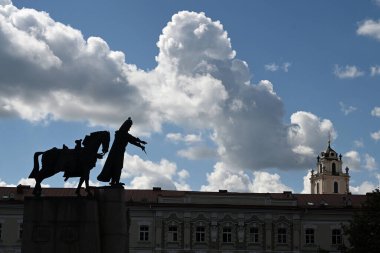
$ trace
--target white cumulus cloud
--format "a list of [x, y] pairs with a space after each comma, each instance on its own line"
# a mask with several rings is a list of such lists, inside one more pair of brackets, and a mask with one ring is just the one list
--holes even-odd
[[[24, 185], [28, 185], [32, 187], [34, 187], [36, 182], [35, 183], [35, 179], [27, 178], [21, 178], [18, 182], [18, 184]], [[51, 186], [48, 184], [41, 183], [41, 187], [46, 188]]]
[[245, 172], [241, 170], [240, 171], [226, 167], [226, 165], [222, 163], [217, 163], [214, 168], [214, 171], [208, 174], [207, 173], [207, 178], [208, 184], [201, 187], [201, 191], [210, 191], [227, 190], [233, 192], [258, 192], [260, 193], [273, 192], [292, 191], [292, 189], [281, 182], [280, 176], [277, 174], [271, 174], [267, 172], [261, 171], [254, 171], [251, 176]]
[[189, 176], [188, 171], [181, 169], [183, 170], [178, 171], [176, 164], [169, 161], [163, 158], [159, 163], [155, 163], [151, 161], [146, 161], [135, 155], [132, 156], [128, 154], [125, 154], [124, 159], [124, 165], [121, 176], [122, 179], [130, 180], [130, 184], [126, 184], [126, 188], [141, 189], [148, 189], [154, 187], [162, 187], [162, 189], [173, 190], [190, 190], [190, 186], [187, 184], [186, 180]]
[[357, 110], [357, 108], [355, 107], [350, 105], [350, 106], [343, 103], [344, 102], [339, 102], [340, 108], [342, 112], [346, 115], [347, 115]]
[[344, 154], [343, 155], [343, 169], [347, 166], [350, 170], [357, 171], [360, 169], [360, 165], [361, 161], [360, 154], [356, 151], [353, 150], [349, 151]]
[[361, 185], [355, 186], [350, 186], [349, 189], [351, 193], [356, 194], [365, 194], [374, 190], [380, 186], [378, 185], [376, 185], [371, 182], [367, 181], [365, 181], [360, 184]]
[[[134, 121], [134, 130], [140, 134], [161, 131], [163, 124], [169, 123], [181, 128], [210, 131], [220, 162], [239, 171], [248, 169], [257, 170], [276, 167], [280, 169], [304, 168], [313, 164], [312, 155], [324, 147], [329, 132], [335, 133], [332, 122], [307, 112], [297, 112], [292, 115], [289, 124], [284, 123], [284, 106], [271, 81], [263, 80], [255, 84], [249, 82], [252, 75], [246, 62], [237, 58], [229, 37], [220, 21], [213, 21], [203, 13], [185, 11], [177, 12], [163, 29], [157, 43], [159, 52], [156, 58], [157, 66], [150, 71], [145, 71], [126, 61], [125, 53], [111, 50], [106, 41], [98, 37], [84, 38], [81, 31], [52, 19], [48, 13], [26, 8], [19, 9], [11, 5], [0, 5], [0, 66], [0, 113], [0, 117], [13, 115], [29, 121], [37, 122], [54, 120], [83, 121], [96, 125], [117, 127], [130, 115]], [[123, 171], [123, 176], [130, 179], [130, 187], [151, 187], [159, 184], [168, 189], [188, 188], [186, 183], [179, 181], [176, 165], [164, 159], [157, 164], [131, 157], [126, 167], [133, 170]], [[182, 156], [197, 157], [210, 151], [193, 148], [182, 151]], [[200, 138], [194, 135], [167, 137], [195, 143]], [[287, 72], [291, 63], [283, 63], [282, 68]], [[139, 170], [136, 163], [145, 169]]]
[[380, 117], [380, 107], [374, 107], [371, 112], [371, 115], [376, 117]]
[[354, 66], [347, 65], [343, 67], [338, 65], [335, 65], [334, 68], [334, 73], [338, 78], [343, 79], [351, 79], [359, 77], [364, 75], [364, 72], [359, 69], [358, 67]]
[[9, 184], [4, 181], [0, 178], [0, 187], [14, 187], [17, 186], [13, 184]]
[[374, 139], [376, 141], [380, 140], [380, 129], [379, 131], [371, 133], [370, 135], [372, 139]]
[[368, 20], [362, 21], [359, 25], [357, 32], [358, 35], [366, 36], [374, 38], [378, 40], [380, 40], [380, 20], [377, 21], [369, 19]]
[[205, 146], [200, 146], [198, 147], [190, 147], [186, 149], [182, 149], [177, 152], [178, 155], [185, 158], [192, 160], [206, 159], [213, 158], [217, 157], [217, 153], [216, 150], [210, 148]]
[[[69, 180], [65, 182], [64, 183], [63, 187], [66, 188], [77, 188], [79, 181], [75, 180]], [[89, 186], [95, 186], [97, 187], [101, 185], [99, 181], [94, 182], [91, 180], [89, 180]], [[85, 187], [85, 183], [83, 183], [81, 187]]]
[[300, 192], [303, 194], [310, 194], [311, 192], [311, 182], [310, 184], [311, 171], [309, 171], [303, 178], [303, 190]]
[[370, 69], [370, 74], [371, 76], [375, 76], [380, 75], [380, 66], [376, 65], [377, 66], [371, 66]]
[[167, 139], [174, 142], [184, 142], [187, 144], [195, 143], [197, 142], [201, 142], [202, 140], [202, 138], [200, 134], [197, 135], [193, 134], [183, 135], [180, 133], [168, 133], [166, 136]]
[[377, 168], [377, 164], [375, 158], [372, 156], [368, 154], [365, 154], [364, 157], [364, 163], [365, 161], [364, 167], [369, 170], [373, 170]]

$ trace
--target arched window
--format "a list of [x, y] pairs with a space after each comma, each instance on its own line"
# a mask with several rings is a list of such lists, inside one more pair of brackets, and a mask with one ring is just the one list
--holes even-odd
[[335, 175], [337, 174], [336, 169], [336, 164], [334, 163], [332, 163], [332, 174]]
[[338, 193], [338, 182], [334, 182], [334, 193]]

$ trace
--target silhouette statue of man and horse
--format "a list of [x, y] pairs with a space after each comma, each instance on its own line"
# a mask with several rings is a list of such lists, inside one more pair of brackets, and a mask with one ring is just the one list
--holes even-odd
[[[110, 133], [107, 131], [98, 131], [85, 136], [84, 140], [75, 140], [76, 145], [74, 149], [69, 149], [65, 144], [61, 150], [55, 147], [43, 152], [36, 152], [34, 155], [34, 167], [28, 178], [35, 178], [36, 184], [32, 194], [40, 196], [42, 191], [41, 184], [43, 180], [60, 172], [64, 172], [65, 181], [71, 177], [80, 177], [79, 183], [75, 192], [79, 197], [81, 185], [85, 182], [87, 195], [91, 195], [89, 188], [89, 180], [90, 170], [94, 168], [98, 159], [102, 159], [104, 155], [108, 152], [110, 139]], [[99, 181], [107, 182], [110, 181], [110, 186], [121, 187], [123, 184], [119, 182], [121, 173], [123, 166], [124, 154], [127, 144], [130, 143], [141, 148], [145, 153], [145, 146], [146, 142], [139, 139], [128, 133], [132, 125], [132, 119], [129, 117], [115, 134], [115, 139], [102, 171], [98, 177]], [[41, 160], [41, 170], [39, 164], [39, 156], [42, 155]], [[102, 153], [97, 152], [102, 145]]]

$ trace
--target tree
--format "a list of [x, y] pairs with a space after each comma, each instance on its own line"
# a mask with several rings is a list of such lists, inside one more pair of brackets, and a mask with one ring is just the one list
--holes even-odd
[[371, 193], [367, 193], [367, 199], [363, 204], [360, 210], [354, 214], [353, 219], [349, 225], [349, 226], [344, 227], [344, 231], [348, 238], [349, 243], [350, 241], [350, 246], [347, 250], [347, 252], [357, 253], [358, 252], [362, 252], [371, 253], [380, 252], [380, 193], [379, 189], [377, 189]]

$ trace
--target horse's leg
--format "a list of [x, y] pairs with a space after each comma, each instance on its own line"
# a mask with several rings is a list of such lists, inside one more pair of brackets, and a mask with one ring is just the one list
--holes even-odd
[[42, 167], [38, 174], [35, 178], [36, 182], [35, 189], [34, 187], [33, 194], [40, 197], [42, 190], [41, 184], [43, 180], [54, 175], [59, 172], [51, 169], [46, 169], [46, 167]]
[[86, 191], [88, 196], [92, 196], [92, 194], [89, 187], [89, 171], [85, 177], [84, 176], [85, 181]]
[[80, 178], [77, 188], [75, 192], [78, 196], [81, 196], [80, 191], [82, 185], [84, 181], [84, 179], [85, 178], [81, 177]]
[[38, 196], [42, 195], [41, 194], [42, 189], [41, 188], [41, 181], [38, 175], [35, 178], [36, 183], [34, 188], [33, 191], [33, 195]]

